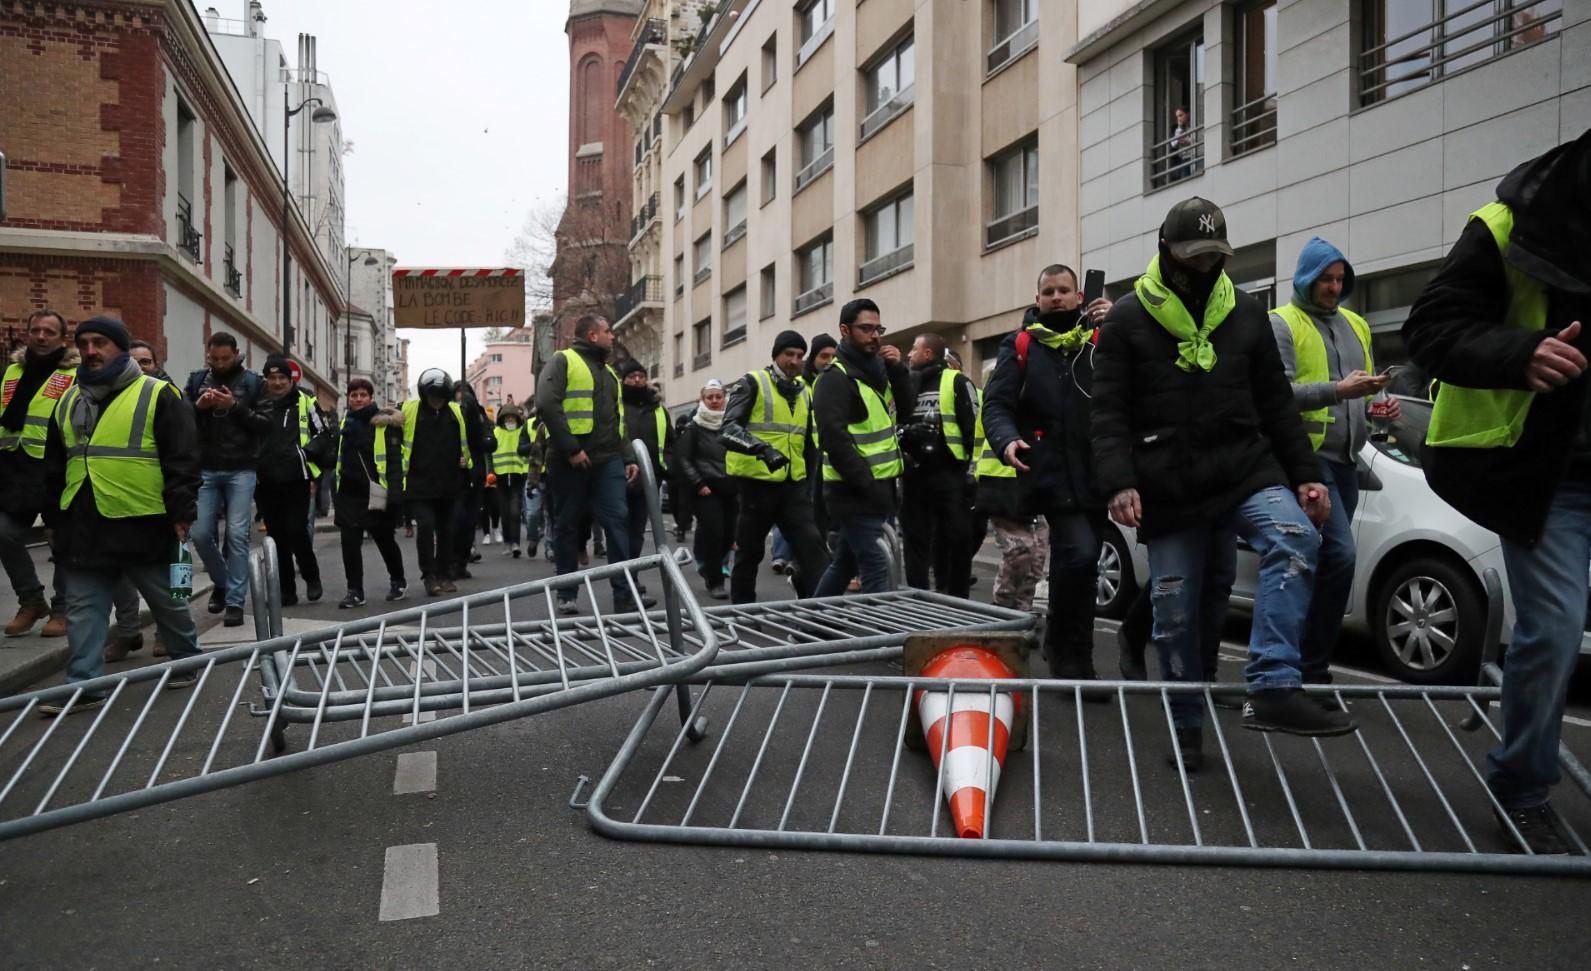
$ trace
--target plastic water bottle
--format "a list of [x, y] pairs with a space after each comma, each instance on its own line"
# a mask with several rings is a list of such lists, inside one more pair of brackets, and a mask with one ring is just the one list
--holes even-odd
[[186, 603], [191, 599], [193, 583], [193, 559], [187, 543], [178, 542], [174, 558], [169, 567], [169, 590], [172, 601], [176, 603]]

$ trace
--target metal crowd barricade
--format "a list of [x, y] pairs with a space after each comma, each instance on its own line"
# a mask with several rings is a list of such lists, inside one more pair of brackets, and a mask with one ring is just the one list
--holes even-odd
[[[680, 682], [713, 662], [720, 635], [696, 602], [672, 548], [617, 564], [401, 610], [302, 634], [282, 634], [274, 545], [268, 539], [254, 557], [252, 575], [259, 642], [0, 699], [0, 840], [532, 715], [640, 688]], [[601, 588], [613, 580], [637, 602], [648, 578], [662, 594], [662, 610], [623, 613], [603, 610]], [[584, 594], [592, 612], [585, 617], [559, 617], [553, 601], [560, 593]], [[300, 750], [270, 758], [285, 748], [289, 723], [308, 727]], [[164, 690], [178, 673], [194, 673], [198, 683], [182, 692]], [[655, 482], [647, 466], [645, 478], [655, 524], [661, 525]], [[70, 709], [97, 695], [107, 699], [101, 708], [69, 718]], [[47, 721], [38, 718], [40, 704], [65, 703], [68, 713]]]
[[[1350, 685], [1310, 687], [1351, 706], [1361, 729], [1349, 738], [1307, 739], [1241, 730], [1237, 714], [1214, 710], [1212, 695], [1242, 686], [1120, 682], [1004, 681], [789, 674], [707, 683], [690, 712], [722, 726], [710, 744], [685, 746], [686, 735], [658, 722], [665, 696], [653, 697], [591, 795], [586, 810], [591, 827], [610, 838], [707, 845], [1092, 861], [1506, 872], [1591, 876], [1584, 833], [1591, 833], [1591, 780], [1571, 754], [1562, 753], [1569, 784], [1560, 786], [1554, 803], [1575, 855], [1546, 857], [1510, 853], [1484, 781], [1484, 751], [1497, 734], [1484, 706], [1499, 695], [1495, 688]], [[912, 694], [917, 688], [986, 696], [989, 708], [1000, 691], [1014, 695], [1031, 716], [1025, 750], [1005, 753], [984, 839], [958, 839], [950, 828], [938, 775], [926, 752], [909, 752]], [[1176, 693], [1199, 693], [1207, 704], [1204, 771], [1190, 774], [1174, 746], [1169, 699]], [[1454, 729], [1466, 716], [1491, 729], [1484, 738]], [[1084, 691], [1109, 692], [1109, 705], [1084, 704]]]

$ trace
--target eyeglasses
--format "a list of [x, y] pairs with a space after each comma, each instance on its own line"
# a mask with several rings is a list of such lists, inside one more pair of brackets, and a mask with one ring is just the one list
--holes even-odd
[[879, 324], [853, 324], [847, 325], [853, 330], [865, 336], [870, 335], [877, 335], [882, 336], [886, 331], [885, 325]]

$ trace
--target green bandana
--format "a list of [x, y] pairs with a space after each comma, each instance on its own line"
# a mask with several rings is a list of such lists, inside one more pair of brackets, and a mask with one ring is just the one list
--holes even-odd
[[1035, 339], [1047, 347], [1060, 350], [1069, 354], [1074, 353], [1089, 341], [1093, 329], [1079, 325], [1064, 333], [1058, 333], [1037, 322], [1027, 325], [1026, 330]]
[[1179, 297], [1163, 283], [1157, 254], [1144, 274], [1135, 282], [1135, 290], [1144, 308], [1167, 332], [1178, 339], [1178, 366], [1189, 372], [1196, 366], [1207, 372], [1212, 370], [1216, 362], [1216, 354], [1208, 338], [1235, 307], [1234, 287], [1226, 274], [1222, 273], [1206, 303], [1203, 325], [1197, 327]]

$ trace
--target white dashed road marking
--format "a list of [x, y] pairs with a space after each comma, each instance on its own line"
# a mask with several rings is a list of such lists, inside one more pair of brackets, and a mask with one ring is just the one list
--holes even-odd
[[395, 795], [430, 792], [434, 791], [436, 787], [437, 753], [432, 750], [412, 753], [403, 753], [398, 755], [393, 791]]
[[385, 922], [437, 915], [439, 911], [437, 848], [435, 842], [388, 847], [386, 852], [379, 920]]

